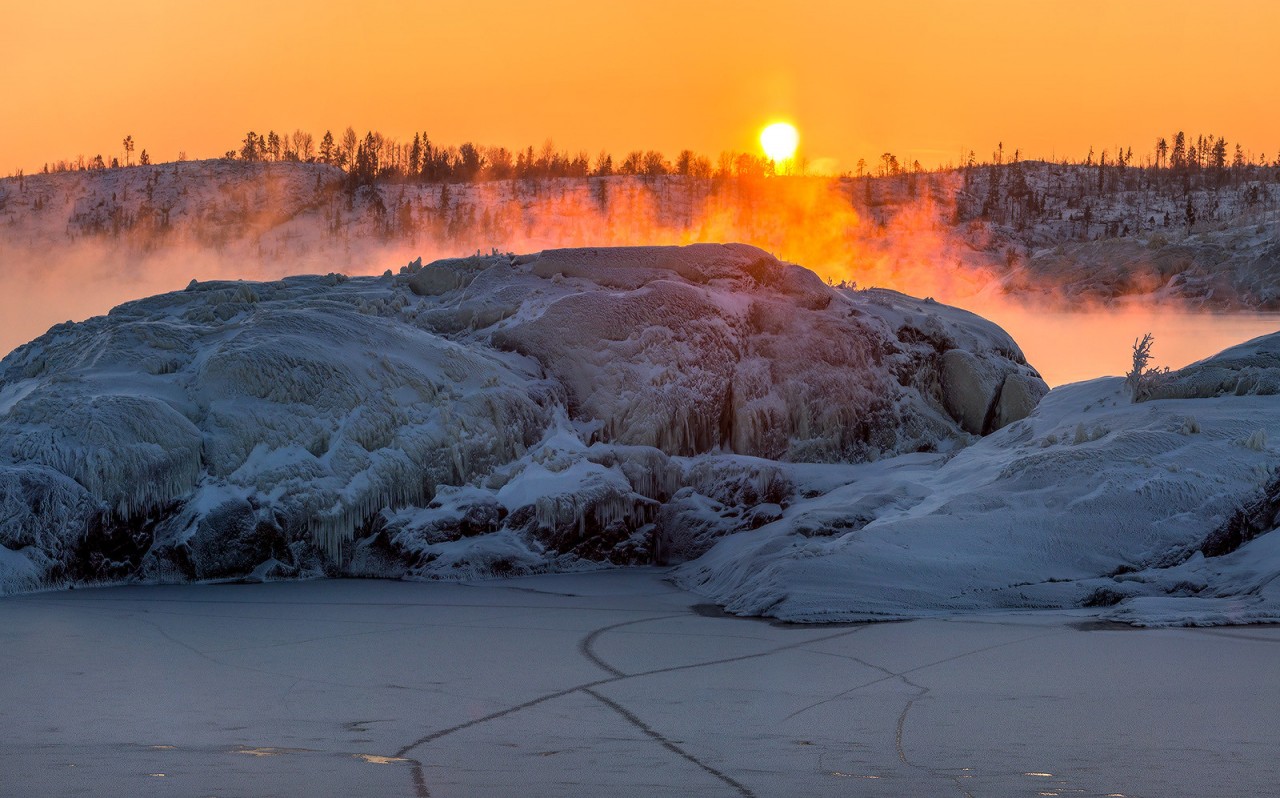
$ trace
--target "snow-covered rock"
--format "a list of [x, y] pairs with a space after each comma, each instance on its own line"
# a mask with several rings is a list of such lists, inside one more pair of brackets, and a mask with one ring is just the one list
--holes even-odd
[[1148, 382], [1139, 399], [1184, 398], [1206, 398], [1230, 394], [1241, 395], [1269, 395], [1280, 394], [1280, 336], [1272, 335], [1258, 338], [1235, 346], [1169, 374], [1162, 374]]
[[[128, 578], [173, 580], [339, 573], [428, 576], [510, 573], [696, 557], [724, 534], [775, 522], [797, 498], [784, 462], [858, 463], [911, 452], [951, 452], [1028, 412], [1046, 387], [1005, 332], [972, 314], [892, 292], [835, 290], [804, 269], [743, 244], [548, 251], [537, 255], [472, 257], [411, 266], [380, 278], [297, 277], [269, 283], [193, 282], [186, 290], [131, 302], [83, 323], [61, 325], [0, 361], [0, 507], [11, 508], [0, 524], [2, 589]], [[723, 510], [693, 535], [688, 522], [715, 506]]]
[[[1275, 396], [1227, 394], [1210, 398], [1130, 401], [1118, 377], [1055, 388], [1031, 414], [952, 456], [916, 455], [851, 466], [792, 467], [798, 491], [810, 499], [795, 503], [774, 523], [722, 539], [705, 556], [678, 569], [676, 581], [725, 605], [729, 611], [806, 622], [914, 617], [995, 608], [1095, 607], [1107, 617], [1146, 625], [1280, 621], [1280, 559], [1277, 555], [1275, 475], [1280, 455], [1268, 442], [1280, 434], [1280, 407]], [[1279, 334], [1235, 349], [1263, 352], [1276, 345]], [[1223, 359], [1231, 363], [1239, 352], [1229, 349]]]
[[1237, 510], [1229, 519], [1209, 534], [1201, 544], [1200, 551], [1205, 557], [1219, 557], [1234, 552], [1258, 536], [1280, 529], [1280, 477], [1276, 477], [1269, 482], [1256, 498]]

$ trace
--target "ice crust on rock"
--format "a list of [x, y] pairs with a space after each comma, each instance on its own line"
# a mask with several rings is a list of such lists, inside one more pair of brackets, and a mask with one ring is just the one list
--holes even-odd
[[[1253, 430], [1273, 437], [1280, 425], [1275, 396], [1255, 395], [1131, 402], [1120, 378], [1106, 378], [1054, 389], [1031, 414], [950, 457], [914, 455], [817, 471], [810, 466], [792, 467], [799, 490], [813, 495], [764, 528], [723, 538], [706, 555], [679, 568], [676, 581], [721, 603], [731, 612], [768, 615], [791, 621], [885, 619], [992, 609], [1091, 608], [1109, 618], [1146, 625], [1243, 623], [1280, 620], [1280, 593], [1271, 587], [1279, 573], [1275, 475], [1280, 456], [1273, 447], [1251, 448], [1244, 443]], [[1186, 432], [1186, 418], [1197, 419], [1197, 433]]]
[[[1197, 552], [1203, 538], [1272, 478], [1280, 430], [1270, 386], [1274, 341], [1262, 338], [1168, 378], [1194, 385], [1175, 397], [1128, 403], [1116, 379], [1077, 384], [1050, 393], [1006, 333], [968, 312], [889, 291], [833, 289], [807, 271], [743, 244], [555, 251], [525, 256], [493, 255], [414, 264], [383, 278], [297, 277], [269, 283], [210, 282], [123, 305], [107, 316], [56, 327], [0, 362], [0, 582], [6, 592], [76, 582], [284, 577], [323, 573], [455, 579], [686, 559], [675, 577], [732, 610], [804, 621], [896, 617], [977, 609], [1092, 605], [1129, 620], [1170, 618], [1166, 599], [1225, 599], [1249, 583], [1241, 570], [1247, 554], [1274, 549], [1264, 530], [1220, 558]], [[1194, 617], [1232, 618], [1217, 604]], [[1272, 613], [1266, 595], [1247, 617]], [[1280, 571], [1254, 562], [1250, 574]]]
[[[949, 449], [968, 440], [947, 407], [956, 389], [937, 366], [948, 351], [963, 350], [990, 373], [1043, 385], [1002, 331], [965, 313], [886, 292], [837, 292], [811, 273], [748, 245], [553, 250], [532, 256], [476, 256], [407, 266], [400, 275], [349, 280], [341, 275], [289, 278], [273, 283], [193, 282], [186, 290], [132, 302], [82, 324], [59, 325], [0, 364], [0, 464], [26, 476], [6, 483], [4, 501], [15, 502], [56, 477], [85, 495], [60, 499], [66, 523], [27, 513], [8, 523], [5, 545], [30, 547], [31, 526], [42, 522], [83, 538], [49, 578], [80, 579], [98, 533], [132, 540], [111, 572], [198, 579], [250, 571], [265, 553], [296, 572], [345, 569], [361, 544], [360, 564], [401, 562], [411, 573], [437, 574], [432, 556], [456, 527], [467, 538], [474, 525], [445, 523], [434, 499], [441, 488], [487, 491], [467, 512], [499, 506], [492, 530], [513, 529], [545, 567], [566, 567], [567, 560], [630, 562], [652, 558], [660, 507], [683, 488], [715, 496], [692, 459], [737, 454], [790, 460], [857, 461], [920, 449]], [[989, 409], [999, 389], [986, 385], [976, 404]], [[220, 534], [241, 557], [214, 551]], [[715, 535], [683, 551], [689, 556], [708, 546]]]

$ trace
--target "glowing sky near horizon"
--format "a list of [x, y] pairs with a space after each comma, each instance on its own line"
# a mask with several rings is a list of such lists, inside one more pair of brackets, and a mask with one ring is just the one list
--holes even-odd
[[1280, 63], [1273, 33], [1280, 28], [1280, 3], [1252, 0], [1213, 4], [1176, 0], [874, 3], [837, 0], [788, 3], [654, 0], [638, 3], [503, 0], [338, 3], [292, 0], [175, 3], [163, 0], [28, 3], [0, 0], [7, 36], [0, 54], [0, 80], [6, 88], [5, 124], [0, 125], [0, 174], [78, 155], [124, 158], [120, 142], [127, 133], [156, 160], [220, 156], [249, 130], [264, 131], [374, 129], [403, 140], [424, 129], [438, 142], [538, 147], [547, 137], [568, 151], [659, 149], [670, 157], [686, 147], [715, 158], [722, 150], [756, 151], [758, 132], [767, 121], [787, 118], [802, 131], [802, 156], [825, 171], [844, 171], [891, 150], [904, 162], [955, 163], [971, 148], [984, 158], [1000, 141], [1030, 157], [1071, 156], [1124, 144], [1146, 154], [1157, 135], [1215, 133], [1261, 154], [1280, 150], [1280, 107], [1266, 99]]

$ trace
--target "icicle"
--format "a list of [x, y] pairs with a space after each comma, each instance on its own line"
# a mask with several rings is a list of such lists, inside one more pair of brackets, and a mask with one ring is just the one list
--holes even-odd
[[595, 520], [600, 527], [607, 527], [615, 523], [623, 523], [633, 528], [637, 528], [651, 522], [657, 513], [658, 503], [636, 495], [626, 496], [611, 494], [595, 503], [592, 509]]
[[539, 527], [548, 530], [553, 530], [577, 520], [580, 534], [584, 531], [582, 521], [583, 517], [577, 496], [573, 495], [560, 495], [562, 496], [538, 497], [535, 503], [535, 518]]

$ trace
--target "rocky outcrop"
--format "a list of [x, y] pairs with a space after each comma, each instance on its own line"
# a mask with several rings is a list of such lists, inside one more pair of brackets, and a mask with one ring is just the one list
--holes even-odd
[[1199, 548], [1200, 552], [1207, 557], [1217, 557], [1231, 553], [1258, 536], [1280, 529], [1280, 477], [1276, 477], [1269, 482], [1257, 497], [1240, 508], [1204, 539]]
[[[102, 579], [133, 575], [177, 579], [316, 572], [437, 576], [569, 567], [582, 562], [632, 563], [697, 555], [721, 535], [776, 519], [790, 498], [762, 462], [863, 462], [894, 454], [952, 449], [1030, 413], [1045, 386], [1004, 331], [972, 314], [892, 292], [834, 289], [807, 270], [748, 245], [556, 250], [529, 256], [478, 256], [410, 266], [381, 278], [299, 277], [272, 283], [193, 283], [184, 291], [133, 302], [84, 323], [62, 325], [0, 362], [0, 506], [26, 508], [0, 524], [0, 545], [20, 555], [0, 557], [0, 568], [25, 569], [25, 582], [79, 577], [67, 564], [95, 550]], [[695, 515], [720, 506], [722, 519], [689, 536]]]

